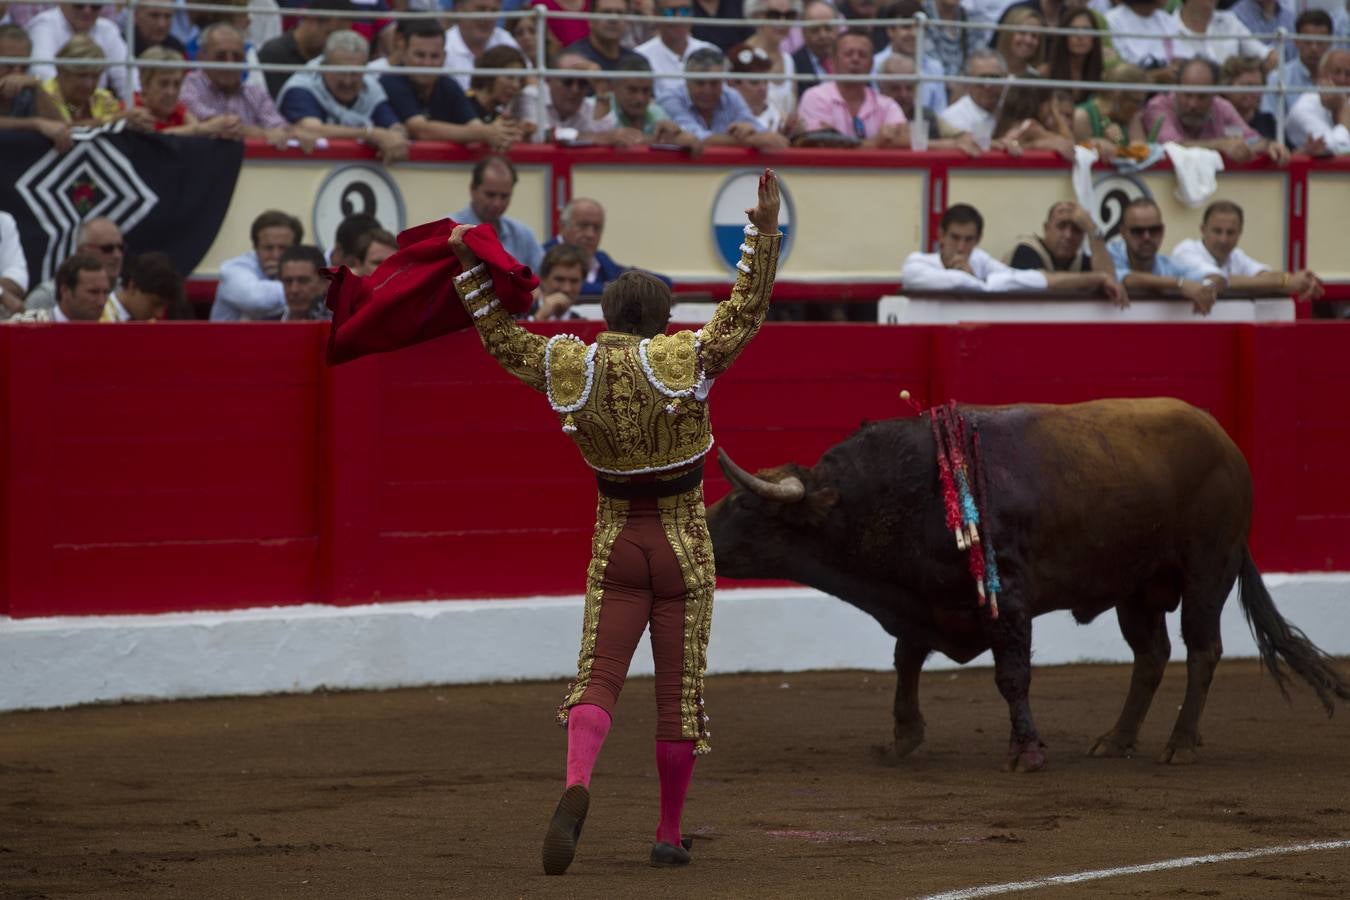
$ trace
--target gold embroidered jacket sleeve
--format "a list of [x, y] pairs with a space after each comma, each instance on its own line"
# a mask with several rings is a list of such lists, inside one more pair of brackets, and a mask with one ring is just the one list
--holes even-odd
[[712, 378], [727, 370], [762, 325], [771, 298], [782, 234], [763, 235], [752, 225], [746, 225], [741, 246], [742, 257], [737, 265], [738, 275], [730, 298], [719, 304], [712, 318], [698, 333], [700, 361], [703, 377]]
[[481, 263], [455, 277], [455, 287], [479, 334], [485, 348], [508, 372], [536, 390], [545, 392], [547, 381], [545, 362], [546, 339], [521, 327], [499, 301], [486, 266]]

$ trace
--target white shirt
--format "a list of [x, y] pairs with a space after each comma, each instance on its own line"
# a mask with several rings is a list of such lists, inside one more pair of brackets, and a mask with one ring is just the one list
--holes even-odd
[[1234, 248], [1225, 263], [1220, 265], [1200, 239], [1186, 239], [1179, 243], [1170, 255], [1174, 262], [1207, 272], [1218, 273], [1230, 280], [1234, 277], [1249, 277], [1270, 271], [1269, 267], [1253, 259], [1239, 248]]
[[587, 133], [612, 131], [619, 126], [612, 106], [605, 116], [597, 120], [595, 116], [597, 97], [586, 97], [577, 111], [566, 119], [561, 118], [553, 103], [550, 92], [545, 88], [542, 95], [546, 98], [546, 121], [545, 128], [551, 129], [566, 128], [576, 129], [583, 138]]
[[[447, 71], [458, 68], [472, 70], [475, 66], [475, 56], [462, 37], [459, 25], [457, 25], [447, 30], [445, 43], [446, 55], [445, 67]], [[499, 27], [495, 27], [483, 51], [501, 45], [506, 45], [519, 50], [519, 45], [509, 32]], [[460, 85], [462, 89], [468, 91], [471, 77], [468, 73], [460, 75], [451, 75]]]
[[254, 251], [250, 251], [221, 263], [218, 286], [209, 317], [211, 321], [232, 321], [278, 319], [286, 312], [284, 288], [280, 281], [266, 277]]
[[[128, 54], [126, 45], [116, 24], [106, 18], [98, 17], [89, 35], [103, 50], [108, 65], [100, 79], [99, 86], [109, 88], [124, 102], [130, 103], [134, 92], [139, 89], [139, 81], [133, 68], [130, 86], [127, 81], [127, 71], [125, 64]], [[53, 58], [75, 33], [58, 6], [32, 17], [26, 27], [32, 42], [31, 59]], [[35, 64], [30, 67], [30, 74], [44, 81], [56, 76], [56, 67], [46, 64]]]
[[[1203, 34], [1207, 40], [1174, 40], [1173, 53], [1180, 58], [1204, 57], [1220, 65], [1231, 56], [1238, 56], [1263, 59], [1271, 52], [1266, 45], [1252, 37], [1249, 29], [1232, 13], [1220, 10], [1213, 13], [1208, 29]], [[1179, 9], [1173, 15], [1177, 35], [1181, 37], [1201, 35], [1187, 28], [1181, 19], [1181, 13]]]
[[[1133, 12], [1128, 6], [1123, 3], [1106, 12], [1105, 19], [1113, 34], [1112, 42], [1119, 55], [1126, 61], [1136, 65], [1146, 65], [1146, 60], [1151, 60], [1153, 65], [1166, 64], [1174, 55], [1187, 56], [1187, 51], [1171, 40], [1177, 32], [1177, 19], [1159, 10], [1147, 17], [1142, 17]], [[1115, 33], [1137, 33], [1155, 34], [1158, 37], [1122, 37]]]
[[939, 115], [942, 120], [955, 129], [977, 135], [992, 136], [997, 123], [994, 114], [977, 105], [971, 97], [967, 94], [943, 110]]
[[[635, 47], [634, 51], [648, 60], [654, 73], [659, 76], [679, 75], [684, 69], [684, 64], [690, 55], [699, 49], [710, 48], [716, 49], [714, 44], [689, 36], [684, 52], [678, 55], [657, 36]], [[669, 77], [663, 78], [657, 77], [653, 82], [654, 95], [659, 96], [665, 92], [679, 89], [683, 79]]]
[[1314, 89], [1302, 95], [1291, 107], [1286, 122], [1286, 135], [1293, 147], [1300, 150], [1309, 139], [1321, 137], [1331, 152], [1338, 154], [1350, 153], [1350, 133], [1344, 125], [1334, 123], [1330, 112], [1322, 102], [1320, 93]]
[[10, 279], [17, 285], [21, 297], [29, 288], [29, 273], [16, 220], [10, 213], [0, 211], [0, 278]]
[[944, 266], [939, 253], [911, 253], [906, 259], [901, 272], [902, 290], [959, 290], [991, 292], [1046, 289], [1048, 282], [1042, 271], [1014, 269], [995, 259], [982, 249], [975, 248], [969, 259], [973, 274], [957, 269], [949, 269]]
[[105, 313], [108, 307], [111, 307], [118, 323], [131, 321], [131, 314], [120, 302], [114, 293], [110, 293], [108, 300], [105, 305]]

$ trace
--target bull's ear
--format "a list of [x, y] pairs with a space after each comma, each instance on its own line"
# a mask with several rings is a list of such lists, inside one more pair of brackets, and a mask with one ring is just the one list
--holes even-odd
[[730, 483], [764, 499], [786, 504], [800, 503], [806, 495], [805, 485], [797, 475], [789, 475], [777, 481], [773, 481], [750, 474], [735, 463], [723, 449], [719, 448], [718, 453], [719, 465]]

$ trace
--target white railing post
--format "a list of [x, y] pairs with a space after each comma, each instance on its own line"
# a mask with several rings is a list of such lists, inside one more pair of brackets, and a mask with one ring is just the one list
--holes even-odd
[[926, 151], [928, 147], [928, 127], [924, 112], [924, 92], [923, 67], [925, 48], [925, 28], [927, 20], [926, 14], [921, 11], [914, 14], [915, 34], [915, 68], [918, 79], [915, 83], [915, 92], [913, 104], [914, 120], [910, 124], [910, 139], [911, 149], [917, 151]]
[[126, 102], [128, 108], [134, 107], [135, 93], [135, 18], [136, 10], [139, 0], [128, 0], [124, 30], [124, 38], [126, 45], [125, 74], [125, 84], [127, 93]]
[[[1276, 120], [1276, 140], [1280, 145], [1285, 143], [1286, 97], [1285, 71], [1284, 70], [1287, 32], [1284, 27], [1279, 27], [1276, 34], [1276, 51], [1277, 55], [1275, 116]], [[1317, 73], [1310, 73], [1315, 77]]]
[[539, 74], [537, 80], [533, 113], [536, 127], [531, 137], [532, 143], [542, 143], [545, 139], [547, 102], [545, 93], [549, 88], [546, 80], [542, 74], [548, 68], [547, 51], [547, 9], [542, 5], [535, 5], [533, 9], [535, 17], [535, 54], [536, 70]]

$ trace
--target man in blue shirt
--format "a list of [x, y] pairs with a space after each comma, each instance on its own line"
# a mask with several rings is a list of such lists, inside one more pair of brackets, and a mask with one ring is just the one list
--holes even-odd
[[[1314, 86], [1316, 73], [1325, 52], [1332, 47], [1332, 43], [1309, 40], [1294, 40], [1290, 46], [1297, 51], [1297, 56], [1283, 63], [1281, 67], [1268, 73], [1266, 81], [1268, 87], [1274, 90], [1282, 77], [1285, 88], [1285, 114], [1306, 90]], [[1329, 36], [1335, 31], [1331, 16], [1322, 9], [1306, 10], [1298, 16], [1295, 27], [1298, 35], [1319, 36]], [[1277, 93], [1267, 93], [1262, 96], [1260, 107], [1262, 111], [1276, 114]]]
[[[658, 101], [677, 125], [703, 142], [705, 146], [743, 146], [763, 148], [779, 148], [789, 146], [786, 137], [775, 132], [764, 131], [739, 93], [725, 85], [724, 79], [686, 80], [682, 86], [659, 97]], [[685, 65], [686, 72], [726, 72], [727, 60], [722, 51], [712, 48], [703, 48], [690, 55]]]
[[482, 158], [474, 167], [470, 187], [470, 205], [450, 215], [459, 224], [491, 224], [498, 234], [501, 244], [516, 260], [538, 273], [543, 256], [543, 251], [532, 230], [522, 222], [505, 216], [517, 179], [517, 172], [508, 158], [493, 155]]
[[[576, 248], [582, 254], [583, 270], [579, 294], [586, 296], [600, 296], [607, 284], [631, 268], [618, 263], [599, 247], [605, 224], [605, 211], [599, 202], [589, 198], [575, 198], [566, 204], [561, 213], [561, 233], [544, 246], [545, 252], [560, 244], [566, 244]], [[653, 272], [648, 272], [670, 286], [671, 282], [667, 277]]]
[[360, 140], [375, 146], [386, 164], [406, 159], [408, 155], [408, 139], [401, 123], [389, 104], [384, 90], [375, 76], [356, 71], [343, 72], [319, 71], [318, 63], [337, 66], [364, 67], [369, 60], [369, 44], [355, 31], [336, 31], [327, 38], [322, 55], [307, 65], [314, 67], [291, 74], [277, 96], [277, 108], [284, 117], [314, 135], [329, 138]]
[[1159, 252], [1165, 231], [1159, 207], [1152, 199], [1139, 198], [1126, 205], [1122, 218], [1121, 237], [1113, 238], [1106, 246], [1115, 266], [1117, 279], [1132, 297], [1138, 293], [1176, 291], [1192, 303], [1195, 312], [1207, 316], [1217, 299], [1217, 292], [1227, 285], [1222, 276], [1181, 265]]
[[[446, 75], [404, 75], [391, 73], [381, 76], [380, 84], [396, 117], [407, 129], [412, 139], [450, 141], [463, 144], [478, 142], [489, 143], [496, 151], [504, 151], [521, 137], [519, 125], [508, 117], [501, 117], [489, 125], [482, 122], [457, 81]], [[399, 20], [391, 60], [395, 65], [442, 69], [446, 63], [445, 34], [437, 22], [424, 19]]]

